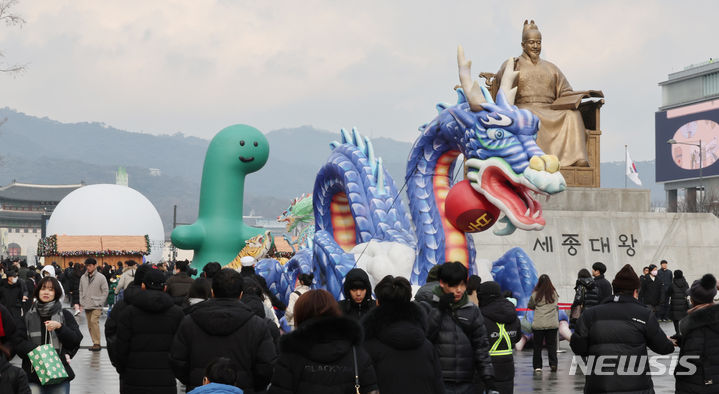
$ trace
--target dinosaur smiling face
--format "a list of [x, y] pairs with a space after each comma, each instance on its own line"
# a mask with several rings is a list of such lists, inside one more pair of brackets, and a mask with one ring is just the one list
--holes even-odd
[[222, 162], [226, 165], [239, 170], [246, 174], [257, 171], [264, 166], [268, 159], [269, 153], [269, 145], [265, 136], [258, 130], [250, 126], [242, 125], [234, 125], [221, 130], [213, 139], [210, 145], [208, 152], [212, 152], [214, 159]]
[[538, 147], [535, 140], [539, 124], [537, 117], [529, 111], [520, 109], [507, 103], [504, 94], [501, 90], [497, 97], [497, 103], [482, 103], [483, 111], [471, 112], [468, 106], [458, 106], [448, 109], [464, 132], [462, 144], [468, 171], [467, 177], [474, 189], [502, 211], [506, 218], [507, 227], [494, 232], [500, 235], [510, 234], [516, 228], [527, 230], [541, 230], [545, 224], [538, 196], [547, 196], [566, 190], [566, 183], [559, 170], [559, 161], [555, 156], [547, 155]]

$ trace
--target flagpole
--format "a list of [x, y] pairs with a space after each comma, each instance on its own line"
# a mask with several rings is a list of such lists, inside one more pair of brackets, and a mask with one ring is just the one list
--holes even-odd
[[625, 143], [625, 162], [624, 160], [625, 168], [624, 170], [625, 174], [625, 185], [624, 187], [626, 190], [627, 186], [627, 179], [628, 177], [626, 173], [627, 165], [627, 146]]

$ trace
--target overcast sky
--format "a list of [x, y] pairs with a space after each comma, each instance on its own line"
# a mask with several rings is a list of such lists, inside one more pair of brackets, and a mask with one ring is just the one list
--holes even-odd
[[306, 125], [333, 131], [354, 126], [366, 134], [411, 141], [417, 136], [417, 127], [435, 117], [435, 103], [456, 101], [452, 88], [457, 83], [456, 46], [462, 44], [473, 63], [473, 73], [496, 71], [503, 60], [519, 54], [523, 19], [534, 19], [543, 34], [543, 57], [559, 65], [575, 90], [603, 89], [607, 102], [602, 111], [602, 161], [623, 160], [624, 144], [628, 144], [635, 161], [654, 158], [654, 115], [662, 95], [657, 83], [667, 79], [667, 74], [719, 55], [715, 39], [719, 2], [597, 1], [593, 2], [381, 1], [159, 1], [21, 0], [14, 10], [28, 21], [22, 28], [0, 26], [0, 47], [6, 63], [28, 63], [27, 71], [15, 77], [0, 74], [0, 104], [33, 115], [65, 122], [97, 121], [131, 131], [161, 134], [183, 133], [208, 138], [228, 124], [247, 123], [264, 131]]

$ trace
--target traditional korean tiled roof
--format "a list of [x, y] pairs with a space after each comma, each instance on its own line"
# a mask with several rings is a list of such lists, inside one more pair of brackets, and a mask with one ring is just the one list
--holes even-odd
[[23, 183], [14, 182], [8, 185], [0, 187], [0, 200], [31, 201], [59, 202], [60, 200], [73, 191], [85, 185], [84, 184], [46, 185]]

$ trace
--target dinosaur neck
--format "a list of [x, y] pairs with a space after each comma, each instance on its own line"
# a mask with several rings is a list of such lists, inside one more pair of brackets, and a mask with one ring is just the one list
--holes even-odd
[[201, 197], [199, 213], [199, 217], [219, 217], [233, 220], [242, 219], [243, 213], [244, 185], [246, 173], [227, 168], [227, 163], [219, 162], [211, 160], [212, 158], [209, 154], [204, 166], [201, 187]]

